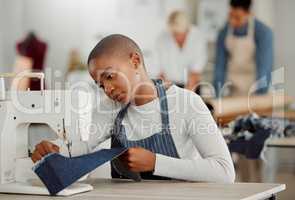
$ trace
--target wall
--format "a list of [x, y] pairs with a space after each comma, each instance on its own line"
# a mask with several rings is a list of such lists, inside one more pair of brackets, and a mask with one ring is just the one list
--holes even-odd
[[295, 11], [294, 13], [295, 5], [295, 0], [283, 0], [279, 1], [275, 1], [275, 32], [276, 42], [275, 40], [276, 49], [275, 53], [276, 67], [285, 67], [285, 77], [286, 83], [285, 90], [286, 88], [286, 93], [290, 95], [295, 96], [294, 83], [295, 85], [294, 79], [295, 69], [294, 65], [295, 61], [295, 52], [294, 48], [295, 40], [294, 35], [295, 37], [295, 28], [293, 20], [295, 19]]
[[1, 19], [0, 34], [1, 32], [0, 40], [1, 44], [0, 49], [0, 54], [2, 51], [2, 61], [0, 69], [1, 69], [1, 72], [5, 71], [3, 72], [11, 71], [14, 62], [15, 54], [15, 43], [22, 35], [22, 17], [23, 1], [13, 0], [5, 1], [7, 0], [2, 0], [0, 4], [0, 15]]
[[[9, 67], [5, 70], [9, 70], [13, 64], [15, 56], [14, 46], [16, 41], [24, 36], [27, 31], [33, 30], [43, 39], [48, 42], [49, 46], [46, 62], [46, 66], [55, 70], [57, 69], [61, 71], [60, 76], [66, 71], [66, 67], [68, 60], [68, 53], [71, 48], [79, 48], [85, 61], [92, 47], [104, 36], [111, 33], [123, 33], [135, 39], [143, 49], [148, 64], [151, 64], [151, 52], [156, 37], [161, 30], [165, 28], [166, 17], [170, 11], [176, 8], [187, 9], [185, 1], [179, 0], [163, 0], [159, 1], [149, 0], [128, 0], [128, 4], [120, 0], [101, 0], [97, 1], [91, 0], [78, 0], [74, 1], [70, 0], [28, 0], [24, 1], [12, 0], [2, 0], [4, 13], [5, 18], [3, 27], [5, 32], [4, 37], [4, 65]], [[55, 80], [63, 80], [62, 76], [58, 78], [55, 73], [48, 74], [55, 77]], [[150, 74], [155, 74], [157, 70], [150, 68]], [[47, 85], [51, 87], [56, 87], [52, 84]]]
[[[274, 13], [275, 9], [275, 0], [255, 0], [254, 3], [253, 9], [256, 17], [258, 18], [272, 28], [274, 28], [275, 24], [274, 17], [275, 17]], [[281, 0], [284, 1], [286, 0]]]
[[[66, 69], [69, 49], [77, 47], [82, 50], [84, 61], [90, 50], [101, 37], [107, 34], [116, 32], [126, 34], [138, 41], [143, 48], [148, 64], [150, 63], [151, 51], [155, 38], [159, 31], [165, 27], [165, 18], [169, 12], [174, 8], [181, 8], [189, 11], [191, 18], [196, 20], [199, 0], [161, 0], [159, 4], [155, 5], [148, 0], [128, 0], [128, 5], [119, 0], [101, 0], [97, 1], [89, 0], [78, 0], [74, 1], [70, 0], [45, 0], [41, 1], [37, 0], [28, 0], [24, 1], [14, 0], [0, 0], [0, 71], [11, 71], [15, 57], [15, 45], [16, 41], [23, 37], [28, 30], [35, 30], [45, 40], [49, 42], [49, 50], [46, 65], [55, 69], [60, 69], [63, 73]], [[290, 25], [291, 19], [295, 19], [294, 13], [295, 1], [291, 0], [283, 0], [279, 1], [271, 0], [256, 0], [254, 8], [256, 16], [263, 21], [274, 28], [275, 38], [275, 67], [284, 66], [286, 69], [286, 89], [288, 93], [295, 96], [295, 92], [292, 88], [292, 81], [295, 68], [292, 65], [292, 60], [295, 56], [292, 44], [294, 44], [294, 26]], [[133, 9], [137, 2], [144, 8], [148, 7], [137, 12]], [[211, 74], [211, 64], [206, 71]], [[152, 69], [150, 74], [155, 74], [156, 70]]]
[[2, 71], [3, 66], [4, 68], [3, 53], [3, 47], [2, 49], [3, 45], [3, 22], [4, 24], [3, 20], [4, 21], [3, 17], [4, 19], [3, 10], [3, 3], [4, 2], [0, 1], [0, 25], [2, 25], [2, 27], [0, 27], [0, 71]]

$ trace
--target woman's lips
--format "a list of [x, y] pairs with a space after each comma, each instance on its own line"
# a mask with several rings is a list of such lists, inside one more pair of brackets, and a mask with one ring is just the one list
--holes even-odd
[[123, 101], [125, 96], [122, 94], [121, 94], [117, 97], [117, 101], [121, 102], [122, 101]]
[[124, 99], [124, 96], [125, 98], [124, 94], [120, 93], [122, 94], [117, 94], [112, 96], [112, 99], [120, 102]]

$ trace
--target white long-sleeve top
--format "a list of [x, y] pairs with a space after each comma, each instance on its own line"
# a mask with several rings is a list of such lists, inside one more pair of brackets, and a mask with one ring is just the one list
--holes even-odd
[[[156, 154], [156, 159], [154, 175], [163, 176], [178, 179], [194, 181], [217, 182], [233, 182], [235, 178], [235, 173], [232, 160], [226, 144], [211, 114], [202, 100], [198, 95], [188, 90], [182, 89], [174, 85], [166, 91], [168, 103], [170, 130], [177, 150], [180, 158], [174, 158], [159, 154]], [[125, 127], [128, 140], [138, 140], [143, 139], [161, 131], [161, 120], [159, 98], [140, 106], [130, 105], [122, 123]], [[74, 154], [79, 154], [86, 153], [95, 149], [104, 141], [110, 137], [110, 130], [112, 127], [116, 116], [122, 106], [115, 103], [102, 93], [97, 100], [97, 105], [93, 115], [93, 122], [91, 129], [90, 139], [82, 149], [83, 144], [74, 142], [73, 147]]]

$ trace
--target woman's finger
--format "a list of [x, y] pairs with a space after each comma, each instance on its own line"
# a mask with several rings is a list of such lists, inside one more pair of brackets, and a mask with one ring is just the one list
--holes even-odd
[[42, 157], [39, 153], [38, 151], [34, 151], [31, 157], [31, 158], [34, 163], [42, 159]]
[[36, 147], [36, 151], [42, 156], [45, 156], [47, 154], [46, 150], [45, 150], [43, 145], [42, 144], [38, 144]]

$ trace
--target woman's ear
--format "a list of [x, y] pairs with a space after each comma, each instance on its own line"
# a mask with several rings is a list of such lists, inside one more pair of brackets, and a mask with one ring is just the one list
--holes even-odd
[[141, 63], [141, 58], [139, 54], [135, 52], [136, 53], [130, 53], [130, 59], [132, 64], [135, 68], [136, 70], [138, 67]]

